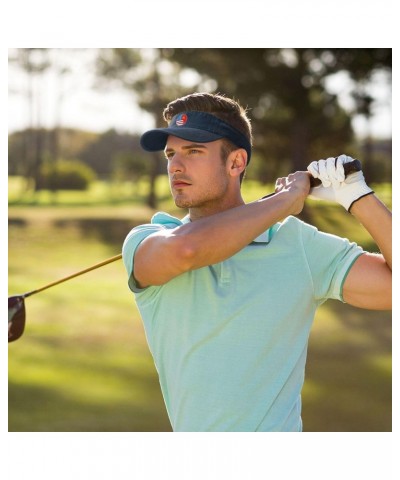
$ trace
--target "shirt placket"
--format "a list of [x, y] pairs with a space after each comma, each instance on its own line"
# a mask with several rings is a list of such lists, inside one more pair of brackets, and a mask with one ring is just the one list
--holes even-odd
[[230, 285], [231, 281], [231, 274], [230, 267], [229, 263], [225, 261], [220, 263], [220, 275], [219, 282], [221, 286], [226, 286]]

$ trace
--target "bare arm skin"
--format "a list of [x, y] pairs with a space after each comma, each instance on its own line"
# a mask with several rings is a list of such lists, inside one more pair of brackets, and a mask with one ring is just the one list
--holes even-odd
[[343, 289], [343, 297], [346, 302], [357, 307], [381, 310], [391, 309], [392, 301], [392, 214], [376, 196], [371, 194], [355, 202], [351, 209], [351, 213], [357, 218], [370, 234], [380, 249], [381, 254], [372, 254], [368, 253], [360, 256], [353, 265], [345, 281]]
[[137, 249], [134, 266], [134, 276], [141, 288], [151, 285], [161, 285], [184, 272], [220, 262], [232, 256], [246, 246], [255, 238], [278, 221], [290, 215], [300, 213], [302, 209], [310, 187], [308, 174], [304, 172], [296, 172], [285, 179], [285, 184], [280, 186], [277, 193], [271, 197], [235, 207], [195, 221], [170, 230], [161, 231], [146, 238]]
[[[301, 212], [305, 199], [309, 192], [309, 175], [303, 172], [296, 172], [283, 181], [276, 194], [268, 198], [235, 207], [195, 221], [170, 230], [165, 230], [149, 236], [138, 247], [135, 258], [134, 275], [139, 286], [144, 288], [150, 285], [161, 285], [184, 272], [220, 262], [232, 256], [246, 246], [255, 238], [278, 221], [290, 215], [295, 215]], [[358, 258], [351, 269], [344, 283], [343, 294], [344, 300], [351, 305], [362, 308], [383, 310], [391, 308], [391, 278], [392, 253], [391, 238], [392, 234], [391, 213], [374, 195], [369, 195], [354, 203], [350, 211], [367, 230], [380, 248], [382, 254], [374, 254], [366, 253]]]

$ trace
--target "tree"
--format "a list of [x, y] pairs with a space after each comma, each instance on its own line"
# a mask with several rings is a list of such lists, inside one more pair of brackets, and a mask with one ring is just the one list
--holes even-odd
[[[254, 130], [254, 155], [249, 173], [266, 182], [291, 171], [304, 169], [310, 160], [345, 152], [351, 155], [357, 154], [351, 122], [351, 114], [370, 115], [373, 104], [361, 86], [366, 84], [377, 69], [391, 71], [391, 49], [311, 49], [307, 48], [291, 49], [203, 49], [183, 48], [179, 49], [102, 49], [98, 63], [98, 71], [102, 78], [115, 81], [132, 92], [139, 106], [153, 115], [156, 127], [162, 126], [161, 113], [166, 104], [175, 98], [196, 91], [219, 92], [238, 99], [245, 106], [249, 106]], [[327, 90], [327, 78], [339, 72], [347, 72], [354, 83], [354, 98], [358, 100], [351, 111], [344, 110], [339, 103], [337, 94]], [[148, 205], [155, 207], [154, 181], [160, 169], [160, 156], [157, 152], [154, 156]]]
[[[388, 81], [391, 81], [392, 57], [392, 49], [335, 49], [334, 52], [337, 62], [337, 66], [347, 71], [350, 77], [354, 82], [354, 87], [352, 95], [354, 101], [352, 110], [353, 114], [357, 114], [363, 116], [368, 124], [371, 118], [373, 111], [376, 106], [376, 101], [370, 92], [370, 81], [372, 77], [378, 73], [385, 73]], [[366, 178], [376, 178], [376, 165], [373, 165], [373, 152], [374, 148], [370, 132], [368, 132], [364, 141], [363, 156], [363, 170]]]
[[[162, 119], [162, 112], [167, 103], [172, 99], [188, 93], [198, 86], [199, 76], [193, 75], [194, 82], [184, 84], [181, 77], [182, 69], [179, 65], [168, 62], [169, 51], [164, 49], [100, 49], [97, 67], [98, 75], [107, 82], [115, 81], [124, 88], [132, 92], [134, 98], [140, 107], [153, 115], [156, 128], [165, 126]], [[147, 203], [151, 208], [155, 208], [157, 201], [155, 187], [156, 179], [162, 169], [161, 156], [159, 152], [151, 154], [150, 183], [149, 192]]]
[[25, 172], [25, 176], [33, 180], [35, 190], [40, 182], [40, 170], [43, 159], [43, 137], [42, 133], [40, 100], [38, 93], [38, 84], [42, 75], [50, 66], [48, 55], [48, 49], [38, 48], [24, 48], [11, 50], [9, 58], [9, 62], [16, 65], [26, 74], [27, 80], [27, 87], [25, 91], [29, 108], [29, 127], [25, 130], [24, 147], [23, 152]]
[[[168, 50], [170, 60], [178, 63], [182, 66], [193, 68], [215, 81], [214, 90], [240, 99], [241, 103], [251, 106], [255, 140], [255, 150], [259, 158], [265, 159], [265, 169], [261, 164], [257, 170], [268, 177], [273, 172], [271, 180], [281, 173], [303, 169], [311, 158], [321, 158], [324, 154], [341, 153], [344, 147], [348, 147], [353, 137], [350, 114], [341, 108], [336, 95], [329, 93], [326, 88], [326, 77], [341, 71], [349, 72], [357, 87], [353, 94], [360, 96], [360, 84], [365, 84], [377, 68], [391, 70], [391, 49], [385, 49], [180, 49]], [[363, 95], [363, 109], [356, 106], [355, 112], [369, 115], [371, 106], [367, 97]]]
[[[68, 49], [23, 48], [23, 49], [10, 49], [9, 59], [10, 65], [15, 65], [24, 74], [27, 86], [20, 90], [14, 85], [10, 85], [10, 90], [14, 93], [22, 93], [26, 96], [28, 105], [28, 116], [27, 127], [22, 132], [24, 136], [23, 149], [19, 150], [21, 154], [18, 160], [18, 165], [12, 166], [11, 170], [17, 170], [21, 174], [33, 181], [34, 188], [38, 189], [41, 182], [41, 167], [44, 161], [56, 162], [59, 158], [64, 156], [61, 147], [61, 110], [63, 99], [67, 91], [64, 84], [64, 79], [71, 71], [68, 54], [72, 52]], [[50, 130], [43, 129], [43, 108], [49, 99], [47, 93], [45, 77], [48, 72], [52, 72], [57, 98], [51, 104], [55, 118], [55, 127]], [[69, 90], [74, 87], [70, 85]]]
[[86, 147], [79, 152], [79, 158], [92, 168], [100, 177], [107, 178], [111, 176], [113, 169], [112, 158], [120, 152], [140, 152], [139, 138], [133, 135], [118, 133], [115, 129], [111, 129], [97, 136], [95, 140], [85, 146]]

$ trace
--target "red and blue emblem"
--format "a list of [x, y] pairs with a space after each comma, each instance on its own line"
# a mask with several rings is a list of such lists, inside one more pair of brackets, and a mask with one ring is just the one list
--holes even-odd
[[175, 122], [177, 126], [181, 126], [185, 125], [188, 119], [188, 118], [187, 114], [183, 113], [177, 117], [176, 122]]

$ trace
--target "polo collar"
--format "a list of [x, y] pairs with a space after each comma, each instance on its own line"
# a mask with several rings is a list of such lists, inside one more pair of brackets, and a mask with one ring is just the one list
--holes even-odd
[[252, 244], [257, 243], [261, 243], [268, 244], [270, 241], [270, 229], [269, 229], [265, 231], [260, 235], [254, 239], [251, 243]]
[[[250, 241], [250, 245], [255, 243], [258, 244], [268, 244], [270, 241], [270, 228], [262, 233], [251, 242]], [[181, 220], [182, 224], [190, 223], [191, 222], [189, 214], [188, 214]]]

